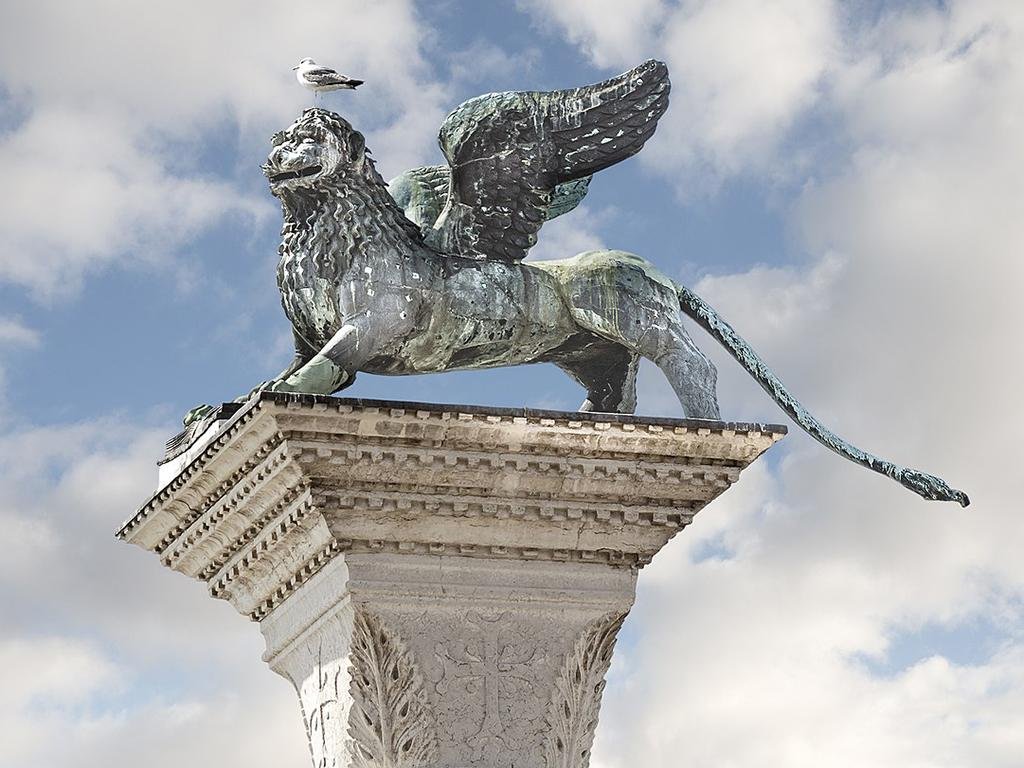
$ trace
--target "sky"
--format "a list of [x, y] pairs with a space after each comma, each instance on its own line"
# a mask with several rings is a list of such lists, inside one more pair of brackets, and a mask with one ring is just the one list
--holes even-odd
[[[313, 2], [4, 0], [0, 10], [0, 468], [0, 768], [215, 765], [302, 766], [309, 761], [295, 694], [263, 664], [259, 629], [151, 556], [112, 537], [156, 486], [155, 460], [191, 405], [232, 399], [281, 369], [290, 357], [290, 333], [273, 283], [280, 215], [259, 171], [273, 132], [287, 126], [311, 100], [292, 80], [291, 65], [309, 55], [367, 83], [356, 92], [331, 95], [329, 103], [363, 132], [386, 179], [413, 165], [440, 162], [435, 127], [462, 100], [490, 90], [570, 88], [609, 77], [653, 56], [669, 63], [672, 105], [640, 155], [597, 176], [582, 207], [545, 227], [531, 258], [563, 257], [598, 246], [633, 250], [700, 293], [744, 335], [812, 412], [853, 443], [890, 459], [939, 474], [971, 494], [971, 508], [930, 503], [827, 452], [794, 429], [641, 572], [636, 604], [619, 638], [591, 763], [596, 768], [750, 767], [1005, 768], [1024, 766], [1024, 478], [1018, 458], [1024, 412], [1019, 333], [1024, 323], [1024, 8], [1018, 0], [585, 0]], [[391, 378], [362, 375], [346, 395], [573, 410], [584, 394], [554, 367]], [[718, 365], [721, 408], [726, 419], [783, 422], [780, 411], [705, 334], [692, 334]], [[658, 371], [641, 370], [639, 413], [679, 416], [680, 408]]]

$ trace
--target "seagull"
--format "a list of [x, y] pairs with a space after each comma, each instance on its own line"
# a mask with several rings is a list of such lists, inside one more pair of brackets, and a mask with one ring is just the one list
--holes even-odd
[[300, 84], [314, 92], [314, 104], [317, 96], [321, 93], [343, 89], [354, 89], [364, 82], [340, 74], [334, 69], [316, 64], [312, 58], [304, 58], [293, 69], [296, 73], [296, 79]]

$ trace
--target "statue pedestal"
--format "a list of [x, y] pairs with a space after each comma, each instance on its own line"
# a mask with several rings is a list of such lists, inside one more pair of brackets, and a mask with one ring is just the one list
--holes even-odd
[[637, 570], [786, 430], [776, 426], [382, 402], [265, 393], [207, 434], [208, 445], [191, 448], [178, 463], [164, 465], [165, 486], [120, 530], [119, 537], [157, 553], [164, 565], [207, 582], [211, 593], [259, 623], [267, 643], [266, 662], [297, 688], [315, 766], [542, 768], [586, 766], [615, 635], [633, 602]]

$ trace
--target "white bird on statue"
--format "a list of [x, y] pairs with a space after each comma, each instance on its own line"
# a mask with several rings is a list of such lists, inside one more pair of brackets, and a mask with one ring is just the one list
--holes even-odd
[[339, 73], [334, 69], [317, 64], [312, 58], [303, 58], [298, 65], [292, 68], [296, 73], [296, 79], [300, 84], [314, 92], [314, 105], [319, 94], [342, 89], [354, 89], [365, 81], [350, 78]]

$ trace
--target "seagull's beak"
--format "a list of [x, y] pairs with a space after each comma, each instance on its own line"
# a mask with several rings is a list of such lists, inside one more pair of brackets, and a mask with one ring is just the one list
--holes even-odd
[[299, 67], [299, 65], [297, 65], [291, 68], [293, 71], [298, 69]]

